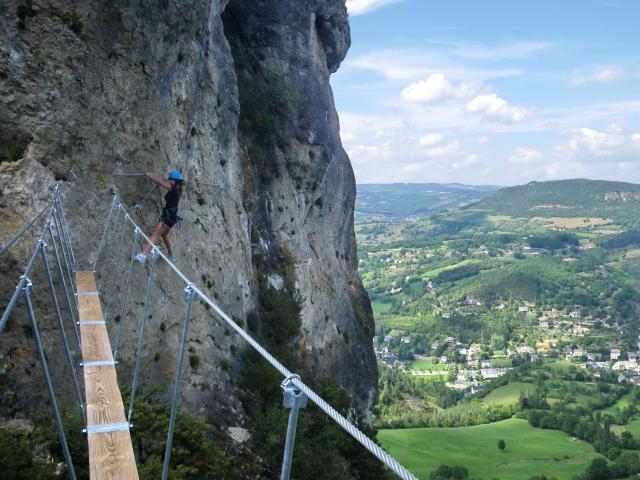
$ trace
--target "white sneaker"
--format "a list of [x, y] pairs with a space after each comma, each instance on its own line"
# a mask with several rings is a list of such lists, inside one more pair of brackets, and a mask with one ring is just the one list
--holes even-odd
[[146, 261], [146, 255], [142, 253], [138, 253], [135, 257], [135, 260], [139, 262], [144, 264]]

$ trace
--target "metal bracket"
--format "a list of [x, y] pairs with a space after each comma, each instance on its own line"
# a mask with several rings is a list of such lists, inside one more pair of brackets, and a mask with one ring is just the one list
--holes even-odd
[[154, 246], [151, 251], [151, 255], [152, 259], [156, 259], [160, 256], [160, 252], [158, 247], [156, 246]]
[[102, 424], [99, 425], [87, 426], [87, 428], [83, 429], [82, 432], [88, 434], [93, 434], [108, 433], [112, 432], [119, 431], [129, 430], [131, 426], [127, 421], [122, 423]]
[[185, 298], [186, 300], [193, 299], [196, 295], [195, 285], [193, 283], [189, 283], [187, 287], [186, 286], [184, 290]]
[[33, 289], [33, 285], [31, 280], [28, 276], [24, 275], [23, 274], [20, 278], [21, 282], [23, 279], [24, 283], [22, 289], [24, 291], [28, 294], [31, 294]]
[[115, 360], [97, 360], [99, 361], [80, 362], [80, 366], [86, 368], [102, 366], [114, 366], [118, 364], [119, 363]]
[[281, 383], [281, 387], [284, 395], [283, 406], [289, 409], [297, 409], [306, 408], [308, 401], [308, 397], [299, 389], [295, 386], [292, 380], [295, 379], [300, 380], [300, 376], [296, 374], [292, 374]]

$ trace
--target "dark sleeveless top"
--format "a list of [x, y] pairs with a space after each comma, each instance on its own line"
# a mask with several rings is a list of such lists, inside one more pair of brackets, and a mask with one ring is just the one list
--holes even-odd
[[171, 189], [165, 196], [165, 210], [173, 210], [177, 211], [179, 202], [181, 195], [182, 191], [180, 186], [176, 185], [172, 185]]

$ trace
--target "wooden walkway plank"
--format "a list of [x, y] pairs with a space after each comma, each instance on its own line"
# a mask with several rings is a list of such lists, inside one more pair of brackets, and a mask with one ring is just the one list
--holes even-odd
[[[90, 480], [139, 480], [129, 429], [100, 433], [88, 433], [90, 476]], [[115, 365], [84, 366], [84, 374], [88, 429], [102, 425], [127, 423], [122, 399], [117, 380]], [[98, 322], [104, 320], [98, 295], [83, 295], [83, 293], [95, 293], [97, 289], [93, 272], [76, 272], [83, 363], [99, 361], [114, 361], [105, 324], [82, 324], [87, 321]]]

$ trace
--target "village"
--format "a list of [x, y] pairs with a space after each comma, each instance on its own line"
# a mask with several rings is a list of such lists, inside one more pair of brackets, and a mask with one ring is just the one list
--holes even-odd
[[[614, 338], [624, 333], [621, 327], [588, 317], [582, 318], [579, 310], [564, 312], [554, 308], [536, 313], [536, 305], [529, 303], [523, 305], [509, 306], [501, 303], [493, 309], [500, 311], [510, 308], [518, 315], [530, 317], [530, 323], [535, 323], [528, 335], [521, 335], [520, 342], [508, 342], [503, 349], [494, 349], [490, 344], [461, 342], [452, 335], [428, 342], [426, 336], [393, 329], [387, 333], [372, 338], [377, 361], [399, 368], [416, 377], [444, 379], [447, 387], [470, 394], [478, 393], [491, 381], [504, 375], [513, 368], [526, 362], [542, 362], [563, 361], [580, 370], [589, 369], [596, 379], [600, 372], [617, 372], [618, 382], [640, 385], [640, 336], [636, 344], [637, 350], [626, 350], [617, 344], [605, 347], [598, 343], [591, 348], [580, 345], [592, 332], [601, 334], [605, 332], [605, 338]], [[435, 310], [444, 321], [451, 320], [452, 316], [469, 314], [465, 306], [483, 304], [471, 296], [467, 296], [464, 302], [460, 302], [452, 309], [447, 301], [441, 301]]]

